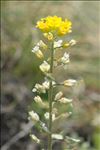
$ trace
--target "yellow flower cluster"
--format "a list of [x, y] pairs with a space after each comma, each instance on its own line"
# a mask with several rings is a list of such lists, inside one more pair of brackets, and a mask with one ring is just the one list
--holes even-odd
[[45, 18], [43, 18], [39, 21], [37, 23], [36, 27], [38, 28], [45, 33], [49, 33], [52, 32], [50, 33], [55, 34], [59, 36], [65, 35], [70, 32], [71, 32], [72, 23], [68, 20], [67, 19], [63, 20], [61, 17], [53, 16], [49, 16]]

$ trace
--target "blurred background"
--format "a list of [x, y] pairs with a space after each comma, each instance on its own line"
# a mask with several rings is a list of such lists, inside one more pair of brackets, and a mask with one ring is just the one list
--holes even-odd
[[[36, 144], [30, 139], [29, 134], [31, 126], [28, 122], [27, 117], [28, 110], [32, 103], [34, 95], [31, 91], [35, 83], [41, 83], [43, 79], [43, 74], [39, 70], [38, 65], [41, 64], [41, 60], [38, 60], [31, 51], [34, 44], [38, 42], [41, 37], [41, 33], [33, 29], [36, 23], [41, 17], [45, 17], [49, 15], [55, 15], [67, 18], [72, 21], [73, 25], [73, 32], [69, 36], [70, 39], [74, 38], [77, 42], [77, 44], [71, 48], [71, 62], [67, 70], [65, 71], [60, 68], [55, 71], [55, 75], [58, 81], [62, 81], [69, 77], [76, 79], [80, 81], [77, 87], [73, 89], [73, 95], [75, 99], [74, 110], [74, 115], [66, 124], [66, 128], [63, 124], [63, 128], [67, 129], [68, 134], [73, 135], [82, 140], [78, 147], [78, 150], [100, 150], [100, 116], [99, 112], [100, 106], [100, 52], [99, 48], [100, 28], [100, 2], [94, 1], [33, 1], [2, 1], [1, 4], [1, 66], [2, 70], [1, 75], [2, 81], [1, 104], [1, 118], [2, 122], [1, 126], [2, 130], [1, 137], [1, 150], [37, 150], [38, 148]], [[54, 150], [61, 150], [61, 148], [57, 148], [57, 146], [55, 146]]]

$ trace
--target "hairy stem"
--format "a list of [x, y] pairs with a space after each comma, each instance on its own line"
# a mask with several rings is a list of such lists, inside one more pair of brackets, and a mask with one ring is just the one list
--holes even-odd
[[[49, 107], [49, 131], [50, 131], [48, 139], [48, 150], [52, 150], [52, 106], [53, 94], [53, 90], [52, 81], [50, 81], [49, 93], [48, 93]], [[54, 54], [53, 43], [52, 41], [51, 50], [51, 57], [50, 68], [50, 72], [52, 75], [53, 69], [53, 62]]]

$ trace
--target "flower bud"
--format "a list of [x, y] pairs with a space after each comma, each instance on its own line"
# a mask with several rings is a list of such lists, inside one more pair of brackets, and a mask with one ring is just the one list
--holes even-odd
[[66, 43], [63, 44], [64, 49], [65, 48], [69, 47], [70, 44], [66, 42]]
[[30, 119], [31, 119], [36, 122], [39, 121], [39, 117], [38, 114], [33, 111], [30, 111], [29, 113]]
[[55, 40], [54, 44], [54, 48], [58, 48], [62, 46], [62, 42], [64, 42], [62, 40], [58, 40], [57, 43]]
[[48, 38], [49, 41], [53, 40], [53, 34], [51, 33], [49, 33], [47, 38]]
[[57, 101], [61, 102], [59, 103], [71, 103], [72, 101], [72, 99], [68, 99], [68, 98], [63, 97]]
[[35, 95], [34, 100], [36, 103], [40, 103], [41, 105], [42, 101], [42, 100], [40, 96], [36, 96]]
[[30, 136], [34, 142], [35, 141], [38, 145], [40, 143], [40, 139], [38, 139], [35, 135], [31, 134]]
[[61, 63], [64, 64], [65, 64], [69, 63], [70, 59], [69, 58], [69, 54], [65, 52], [62, 58], [61, 59]]
[[49, 88], [49, 81], [46, 81], [42, 83], [43, 87], [48, 90]]
[[63, 139], [63, 136], [60, 134], [52, 134], [52, 139], [61, 140]]
[[37, 43], [37, 47], [38, 46], [46, 50], [47, 49], [47, 45], [41, 40]]
[[49, 33], [45, 33], [43, 34], [45, 38], [46, 37], [49, 41], [53, 40], [53, 35], [50, 31]]
[[68, 43], [72, 46], [76, 44], [76, 40], [72, 39], [72, 40]]
[[34, 52], [38, 58], [43, 58], [44, 57], [43, 54], [39, 48], [40, 47], [36, 45], [32, 50], [33, 54]]
[[45, 73], [46, 73], [50, 70], [50, 66], [46, 61], [42, 61], [44, 62], [40, 65], [40, 70]]
[[55, 99], [53, 100], [57, 100], [60, 99], [63, 95], [63, 93], [61, 91], [59, 92], [55, 95]]
[[43, 85], [41, 85], [37, 83], [36, 82], [34, 89], [33, 87], [32, 92], [34, 92], [45, 93], [46, 91]]
[[[50, 114], [49, 116], [49, 112], [46, 112], [44, 115], [45, 119], [48, 120], [49, 120]], [[55, 114], [52, 113], [52, 121], [56, 120], [55, 119]]]
[[76, 82], [77, 81], [73, 79], [70, 79], [66, 80], [63, 82], [64, 86], [73, 86]]

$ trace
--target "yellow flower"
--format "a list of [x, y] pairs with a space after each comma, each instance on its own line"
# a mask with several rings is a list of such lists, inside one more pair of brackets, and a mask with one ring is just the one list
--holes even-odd
[[55, 34], [59, 36], [66, 35], [66, 34], [71, 32], [71, 28], [72, 24], [69, 20], [65, 19], [64, 21], [61, 17], [53, 16], [49, 16], [45, 18], [43, 18], [39, 21], [37, 23], [36, 27], [40, 29], [41, 31], [45, 33], [49, 33], [49, 32], [53, 34]]
[[45, 22], [41, 20], [42, 21], [37, 22], [37, 26], [35, 27], [37, 27], [43, 31], [46, 31], [44, 32], [49, 31], [49, 28]]
[[71, 32], [71, 27], [72, 23], [70, 21], [66, 20], [62, 22], [59, 28], [58, 34], [60, 35], [64, 35]]

